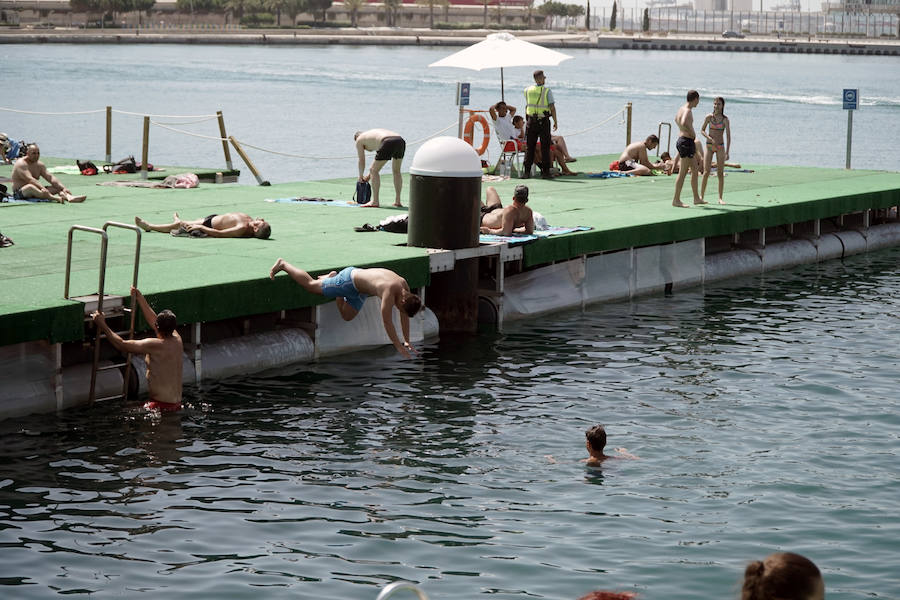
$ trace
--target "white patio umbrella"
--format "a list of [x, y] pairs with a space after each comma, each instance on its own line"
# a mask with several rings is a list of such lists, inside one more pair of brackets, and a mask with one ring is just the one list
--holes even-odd
[[504, 67], [527, 66], [554, 66], [573, 57], [518, 38], [507, 32], [488, 34], [486, 39], [429, 65], [429, 67], [454, 67], [479, 71], [490, 68], [500, 68], [501, 76], [501, 98], [504, 98], [504, 90], [503, 71]]

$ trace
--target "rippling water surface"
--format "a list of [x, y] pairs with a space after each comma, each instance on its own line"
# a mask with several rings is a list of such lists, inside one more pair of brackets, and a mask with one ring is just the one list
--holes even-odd
[[[53, 93], [4, 95], [0, 107], [51, 113], [91, 111], [95, 113], [52, 116], [0, 111], [0, 129], [14, 138], [40, 142], [45, 156], [104, 158], [105, 150], [105, 106], [135, 114], [114, 114], [112, 131], [113, 159], [141, 154], [142, 115], [154, 114], [150, 135], [150, 163], [213, 167], [225, 164], [215, 121], [174, 117], [223, 113], [228, 133], [241, 141], [263, 177], [273, 183], [355, 176], [357, 164], [351, 135], [357, 130], [383, 126], [402, 133], [410, 144], [408, 155], [411, 159], [420, 142], [444, 129], [455, 136], [458, 115], [454, 102], [456, 81], [472, 82], [472, 108], [485, 109], [501, 97], [499, 70], [471, 71], [427, 66], [460, 49], [448, 47], [249, 46], [109, 45], [28, 45], [0, 45], [6, 80], [53, 82]], [[689, 88], [698, 89], [703, 97], [696, 113], [698, 124], [711, 109], [714, 95], [725, 96], [733, 135], [732, 160], [748, 164], [809, 165], [844, 168], [848, 117], [841, 105], [842, 88], [859, 88], [862, 105], [853, 118], [853, 167], [900, 171], [896, 141], [900, 139], [900, 63], [897, 57], [565, 49], [574, 58], [546, 70], [557, 104], [560, 129], [575, 156], [620, 152], [625, 145], [625, 128], [619, 114], [627, 102], [633, 103], [633, 134], [636, 139], [659, 131], [660, 122], [671, 123]], [[505, 68], [505, 97], [522, 110], [523, 88], [532, 82], [531, 68]], [[235, 154], [233, 163], [244, 171], [242, 183], [257, 183]], [[663, 146], [669, 141], [663, 128]]]
[[[825, 573], [829, 599], [900, 598], [898, 365], [900, 361], [900, 251], [895, 250], [631, 303], [612, 304], [509, 325], [503, 333], [433, 342], [418, 361], [400, 361], [389, 349], [323, 361], [259, 377], [231, 380], [188, 391], [184, 413], [157, 418], [111, 403], [0, 424], [0, 596], [25, 600], [80, 593], [99, 598], [374, 598], [382, 586], [399, 578], [419, 583], [433, 599], [483, 596], [572, 600], [592, 588], [635, 589], [648, 599], [734, 598], [744, 563], [781, 548], [810, 556]], [[598, 471], [584, 468], [584, 429], [598, 421], [607, 425], [611, 446], [625, 446], [638, 460], [609, 460]]]

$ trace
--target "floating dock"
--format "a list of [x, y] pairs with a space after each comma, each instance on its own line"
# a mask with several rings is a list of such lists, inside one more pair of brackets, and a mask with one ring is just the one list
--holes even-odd
[[[502, 327], [504, 321], [640, 295], [671, 292], [734, 276], [756, 273], [900, 245], [900, 172], [747, 165], [741, 170], [726, 170], [725, 204], [673, 208], [674, 177], [599, 178], [585, 174], [548, 181], [542, 179], [485, 181], [481, 187], [496, 186], [505, 205], [520, 182], [530, 186], [530, 206], [555, 227], [591, 227], [582, 231], [527, 241], [500, 241], [460, 250], [426, 249], [406, 246], [406, 235], [384, 232], [355, 232], [354, 228], [405, 212], [394, 208], [365, 209], [350, 205], [355, 178], [259, 186], [214, 185], [216, 169], [168, 167], [155, 178], [191, 170], [206, 180], [196, 189], [153, 189], [99, 186], [100, 181], [138, 179], [140, 175], [56, 175], [75, 193], [89, 196], [84, 204], [0, 203], [0, 230], [16, 244], [0, 250], [0, 361], [0, 418], [51, 411], [86, 402], [92, 366], [93, 325], [85, 319], [93, 301], [65, 300], [68, 237], [73, 224], [99, 229], [109, 222], [133, 224], [136, 214], [153, 223], [170, 222], [175, 211], [188, 220], [231, 211], [268, 219], [272, 226], [271, 240], [188, 238], [109, 227], [104, 308], [110, 311], [127, 304], [139, 239], [138, 286], [156, 309], [169, 308], [177, 314], [185, 344], [185, 383], [245, 374], [386, 344], [376, 299], [369, 299], [358, 319], [344, 323], [331, 302], [304, 291], [283, 274], [270, 282], [267, 272], [279, 256], [315, 275], [348, 266], [383, 266], [398, 272], [423, 293], [426, 306], [431, 273], [453, 270], [457, 262], [475, 258], [479, 261], [479, 319]], [[69, 297], [89, 297], [99, 290], [101, 237], [78, 229], [73, 234]], [[441, 326], [427, 309], [412, 321], [415, 341], [437, 334]], [[571, 166], [588, 173], [601, 173], [615, 156], [582, 157]], [[98, 396], [122, 386], [122, 373], [114, 369], [97, 378]], [[134, 358], [137, 391], [145, 387], [139, 358]], [[393, 197], [390, 177], [382, 177], [382, 197]], [[409, 176], [404, 175], [403, 202], [408, 205]], [[44, 158], [49, 167], [75, 162]], [[689, 178], [681, 196], [686, 203], [691, 199]], [[711, 176], [707, 195], [715, 198], [716, 180]], [[9, 177], [12, 166], [1, 166], [0, 177]], [[317, 198], [323, 201], [290, 202], [289, 198]]]

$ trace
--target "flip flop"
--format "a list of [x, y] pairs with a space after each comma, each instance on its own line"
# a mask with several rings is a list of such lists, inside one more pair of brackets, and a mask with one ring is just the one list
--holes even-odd
[[355, 232], [372, 232], [377, 231], [377, 228], [376, 228], [370, 224], [367, 223], [362, 226], [358, 227], [354, 227]]
[[3, 248], [8, 247], [14, 245], [14, 243], [12, 239], [0, 233], [0, 248]]

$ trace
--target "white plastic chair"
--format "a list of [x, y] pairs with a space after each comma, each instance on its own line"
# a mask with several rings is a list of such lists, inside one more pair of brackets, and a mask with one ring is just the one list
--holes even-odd
[[519, 151], [518, 146], [515, 140], [500, 141], [500, 157], [497, 164], [499, 165], [501, 161], [505, 161], [510, 167], [510, 172], [513, 176], [517, 176], [522, 173], [522, 158], [523, 152]]

